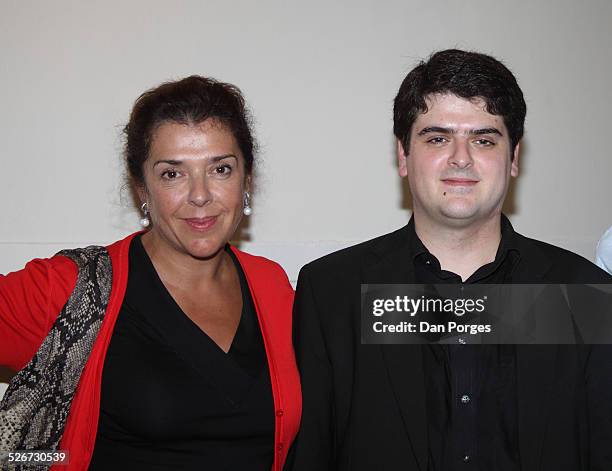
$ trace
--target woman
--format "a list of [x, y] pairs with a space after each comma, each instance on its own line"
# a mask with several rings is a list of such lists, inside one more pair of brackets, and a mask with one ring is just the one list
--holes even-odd
[[177, 469], [280, 470], [299, 424], [301, 403], [299, 379], [291, 345], [291, 308], [293, 293], [283, 269], [274, 262], [239, 251], [228, 244], [243, 215], [251, 214], [249, 200], [254, 144], [242, 95], [235, 86], [195, 75], [179, 81], [166, 83], [143, 94], [136, 102], [127, 126], [125, 155], [130, 180], [141, 202], [143, 230], [107, 247], [64, 252], [50, 259], [32, 261], [22, 270], [0, 278], [0, 363], [21, 371], [12, 381], [0, 408], [0, 447], [69, 450], [69, 465], [61, 470], [148, 469]]

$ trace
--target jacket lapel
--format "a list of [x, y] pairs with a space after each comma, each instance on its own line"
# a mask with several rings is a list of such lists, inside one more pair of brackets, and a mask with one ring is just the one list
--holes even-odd
[[[372, 347], [381, 348], [394, 396], [399, 408], [405, 428], [412, 446], [412, 450], [422, 471], [427, 469], [428, 446], [425, 387], [422, 349], [420, 345], [377, 345]], [[407, 243], [408, 239], [406, 227], [384, 239], [372, 250], [371, 257], [364, 265], [362, 269], [362, 283], [374, 284], [379, 283], [414, 283], [414, 273], [412, 257]]]
[[[519, 447], [522, 469], [534, 470], [539, 469], [543, 445], [545, 437], [545, 428], [548, 421], [548, 399], [553, 381], [555, 365], [558, 347], [554, 345], [517, 345], [516, 349], [517, 363], [517, 391]], [[559, 280], [549, 279], [548, 274], [552, 263], [545, 254], [528, 239], [517, 233], [512, 233], [515, 239], [522, 257], [529, 259], [529, 264], [521, 264], [512, 277], [513, 283], [551, 283]]]

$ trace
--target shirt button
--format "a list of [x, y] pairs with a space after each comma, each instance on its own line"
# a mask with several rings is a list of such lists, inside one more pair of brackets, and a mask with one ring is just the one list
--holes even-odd
[[276, 411], [276, 416], [278, 417], [282, 417], [284, 414], [283, 410], [281, 409], [280, 409]]
[[463, 462], [465, 463], [469, 463], [470, 461], [470, 456], [468, 455], [464, 455], [462, 459]]
[[429, 264], [430, 266], [431, 262], [430, 260], [426, 260], [425, 262], [428, 266]]
[[465, 404], [469, 403], [471, 399], [469, 395], [466, 394], [461, 397], [461, 401], [464, 405]]
[[464, 338], [460, 337], [458, 339], [458, 343], [461, 344], [466, 344], [466, 340]]
[[283, 444], [281, 441], [277, 446], [277, 451], [280, 452], [281, 452], [283, 448]]

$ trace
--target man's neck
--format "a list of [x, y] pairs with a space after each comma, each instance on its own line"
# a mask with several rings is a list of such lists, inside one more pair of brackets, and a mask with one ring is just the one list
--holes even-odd
[[483, 265], [494, 261], [501, 239], [501, 217], [499, 216], [487, 221], [463, 227], [450, 227], [431, 223], [415, 215], [415, 230], [419, 238], [425, 246], [439, 261], [442, 269], [458, 274], [464, 281]]

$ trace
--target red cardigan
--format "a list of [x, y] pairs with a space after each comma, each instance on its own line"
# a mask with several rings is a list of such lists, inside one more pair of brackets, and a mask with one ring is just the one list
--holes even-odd
[[[270, 372], [275, 411], [275, 457], [272, 471], [280, 471], [286, 459], [288, 450], [298, 430], [301, 414], [301, 389], [291, 341], [293, 291], [283, 270], [278, 264], [262, 257], [253, 256], [232, 248], [246, 276], [261, 328]], [[29, 362], [52, 326], [75, 286], [77, 274], [76, 265], [67, 257], [57, 256], [50, 259], [36, 259], [27, 264], [23, 270], [0, 277], [0, 364], [19, 370]], [[87, 470], [94, 448], [99, 418], [101, 381], [104, 360], [127, 286], [129, 245], [134, 234], [107, 247], [112, 261], [113, 277], [110, 299], [102, 325], [78, 384], [59, 448], [70, 452], [69, 466], [53, 466], [52, 471], [74, 471]]]

